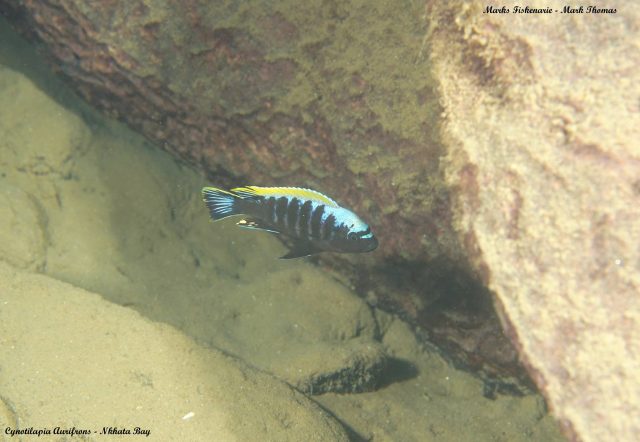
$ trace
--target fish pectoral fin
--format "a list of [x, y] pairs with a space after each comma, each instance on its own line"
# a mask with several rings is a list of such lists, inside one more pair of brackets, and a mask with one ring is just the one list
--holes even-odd
[[298, 241], [293, 243], [291, 248], [287, 254], [283, 255], [280, 259], [289, 259], [303, 257], [318, 253], [321, 251], [321, 250], [314, 246], [309, 242], [305, 241]]
[[282, 233], [280, 231], [276, 230], [271, 226], [264, 223], [257, 219], [243, 219], [236, 223], [237, 226], [248, 229], [259, 230], [278, 234]]

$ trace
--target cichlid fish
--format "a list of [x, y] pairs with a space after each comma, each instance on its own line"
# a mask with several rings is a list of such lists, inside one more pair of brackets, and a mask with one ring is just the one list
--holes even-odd
[[244, 215], [248, 217], [241, 220], [236, 224], [242, 228], [256, 229], [285, 235], [293, 241], [291, 251], [280, 258], [286, 259], [306, 256], [324, 251], [351, 253], [367, 252], [376, 249], [378, 243], [369, 226], [351, 211], [340, 206], [333, 200], [317, 191], [294, 187], [266, 187], [249, 186], [232, 189], [229, 191], [211, 187], [202, 188], [203, 200], [209, 210], [211, 218], [215, 221], [234, 215]]

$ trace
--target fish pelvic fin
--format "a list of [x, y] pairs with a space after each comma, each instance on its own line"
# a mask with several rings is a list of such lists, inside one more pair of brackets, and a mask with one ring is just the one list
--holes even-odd
[[202, 190], [202, 197], [209, 211], [211, 219], [215, 221], [231, 216], [241, 214], [238, 210], [238, 201], [242, 199], [237, 195], [228, 191], [212, 187], [204, 187]]
[[312, 255], [320, 252], [321, 250], [315, 247], [311, 243], [304, 241], [298, 241], [294, 242], [292, 247], [287, 254], [280, 257], [280, 259], [290, 259], [304, 257]]

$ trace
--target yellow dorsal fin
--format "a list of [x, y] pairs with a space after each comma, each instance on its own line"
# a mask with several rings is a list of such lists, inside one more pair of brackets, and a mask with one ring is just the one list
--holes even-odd
[[247, 186], [238, 188], [231, 189], [231, 192], [248, 195], [256, 195], [268, 197], [273, 196], [277, 197], [286, 196], [295, 197], [302, 200], [310, 200], [322, 203], [334, 207], [340, 207], [334, 200], [319, 192], [310, 189], [295, 187], [269, 187]]

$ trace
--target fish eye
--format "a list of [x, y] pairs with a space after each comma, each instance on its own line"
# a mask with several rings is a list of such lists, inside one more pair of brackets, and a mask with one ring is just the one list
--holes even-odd
[[352, 240], [356, 240], [357, 238], [357, 234], [354, 232], [350, 232], [347, 237], [348, 237], [348, 239]]

